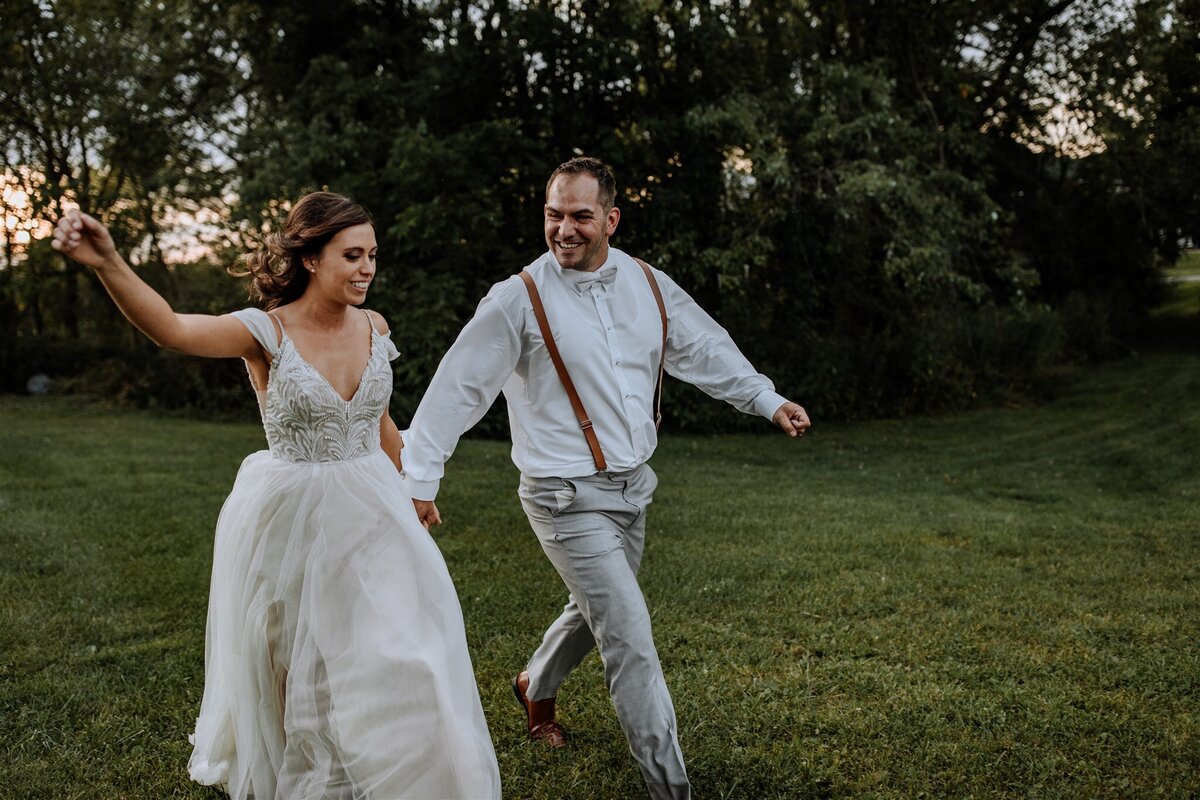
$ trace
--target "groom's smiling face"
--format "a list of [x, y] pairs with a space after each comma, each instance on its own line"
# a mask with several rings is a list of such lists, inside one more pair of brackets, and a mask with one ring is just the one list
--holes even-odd
[[599, 185], [595, 177], [587, 174], [559, 175], [550, 186], [544, 210], [544, 227], [547, 244], [562, 268], [591, 272], [603, 265], [608, 255], [608, 239], [616, 229], [621, 214], [616, 207], [605, 209], [599, 201]]

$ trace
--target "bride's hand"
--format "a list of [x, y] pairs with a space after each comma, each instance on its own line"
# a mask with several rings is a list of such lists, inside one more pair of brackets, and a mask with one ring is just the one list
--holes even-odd
[[429, 501], [419, 500], [414, 498], [413, 503], [419, 519], [422, 525], [428, 530], [433, 526], [443, 523], [441, 517], [434, 501]]
[[52, 248], [93, 269], [101, 269], [120, 261], [110, 234], [104, 225], [92, 217], [72, 209], [56, 224], [51, 244]]

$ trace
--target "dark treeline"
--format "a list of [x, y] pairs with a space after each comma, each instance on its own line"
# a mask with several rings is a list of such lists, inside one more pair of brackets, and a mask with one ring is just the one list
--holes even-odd
[[[451, 339], [491, 283], [513, 273], [542, 251], [541, 208], [545, 175], [573, 153], [600, 155], [617, 174], [623, 218], [614, 244], [665, 268], [726, 326], [754, 362], [820, 417], [853, 417], [950, 408], [1033, 389], [1059, 365], [1126, 349], [1156, 298], [1162, 270], [1200, 230], [1200, 2], [1061, 0], [655, 2], [651, 0], [508, 2], [357, 0], [242, 2], [99, 0], [86, 3], [1, 1], [0, 133], [6, 180], [29, 193], [25, 217], [50, 219], [69, 201], [108, 220], [145, 275], [181, 310], [220, 312], [245, 303], [239, 286], [222, 273], [257, 231], [278, 222], [287, 199], [320, 186], [350, 194], [372, 209], [381, 238], [381, 271], [369, 303], [389, 317], [405, 357], [397, 363], [397, 413], [406, 417]], [[19, 389], [34, 369], [74, 378], [67, 383], [141, 403], [218, 410], [253, 406], [238, 369], [157, 354], [119, 320], [92, 277], [53, 254], [41, 238], [22, 245], [7, 226], [0, 272], [0, 356], [6, 388]], [[164, 268], [168, 223], [181, 213], [210, 214], [220, 231], [194, 263]], [[731, 418], [674, 384], [667, 399], [675, 426], [699, 428]]]

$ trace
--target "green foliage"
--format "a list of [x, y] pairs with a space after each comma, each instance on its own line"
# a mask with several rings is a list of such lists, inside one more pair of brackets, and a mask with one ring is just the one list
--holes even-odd
[[[1159, 273], [1196, 229], [1198, 136], [1196, 4], [1190, 0], [994, 0], [921, 5], [840, 0], [829, 2], [475, 2], [385, 3], [236, 0], [155, 7], [129, 2], [58, 6], [66, 31], [44, 55], [46, 65], [75, 65], [85, 44], [100, 41], [103, 67], [119, 78], [103, 83], [59, 69], [60, 92], [85, 98], [53, 110], [57, 121], [88, 117], [88, 101], [105, 110], [103, 161], [111, 174], [131, 176], [121, 193], [87, 195], [115, 221], [128, 245], [154, 233], [154, 213], [179, 195], [221, 207], [234, 245], [278, 223], [290, 198], [323, 186], [352, 195], [374, 212], [381, 241], [381, 271], [369, 302], [389, 317], [406, 357], [398, 372], [397, 407], [411, 410], [441, 355], [489, 285], [519, 270], [543, 250], [540, 222], [544, 180], [553, 167], [578, 151], [603, 156], [617, 172], [623, 220], [614, 243], [665, 269], [728, 329], [754, 363], [825, 419], [951, 408], [1036, 387], [1064, 359], [1103, 357], [1128, 350], [1161, 296]], [[0, 281], [0, 310], [12, 310], [14, 335], [117, 336], [119, 324], [95, 297], [96, 286], [48, 254], [34, 252]], [[691, 391], [672, 392], [672, 425], [694, 429], [739, 424]], [[228, 146], [234, 195], [205, 194], [204, 133]], [[49, 18], [30, 5], [9, 37], [14, 42], [49, 41]], [[65, 187], [107, 186], [82, 164], [61, 170]], [[110, 42], [96, 32], [122, 8], [138, 8], [137, 21], [116, 25]], [[12, 95], [6, 135], [28, 144]], [[151, 245], [144, 272], [170, 290]], [[144, 37], [126, 65], [116, 58], [132, 37]], [[215, 288], [205, 307], [229, 308]], [[132, 103], [140, 110], [125, 121], [116, 111]]]
[[[816, 427], [802, 443], [770, 436], [668, 436], [653, 461], [661, 482], [650, 510], [646, 557], [639, 577], [654, 616], [656, 641], [679, 717], [681, 743], [697, 793], [736, 800], [880, 797], [1188, 798], [1200, 792], [1197, 587], [1200, 474], [1200, 358], [1193, 352], [1124, 359], [1061, 383], [1057, 400], [1040, 406]], [[213, 526], [242, 456], [263, 445], [261, 429], [91, 408], [73, 400], [0, 399], [0, 524], [7, 550], [0, 571], [0, 783], [13, 797], [213, 797], [187, 779], [188, 740], [200, 700]], [[565, 600], [565, 590], [540, 551], [515, 497], [516, 476], [503, 442], [465, 441], [452, 461], [439, 502], [448, 522], [434, 533], [458, 588], [485, 713], [495, 742], [506, 798], [639, 798], [645, 790], [612, 711], [598, 657], [588, 656], [559, 693], [560, 717], [573, 737], [570, 749], [555, 753], [528, 741], [508, 684]]]
[[[4, 5], [5, 24], [0, 27], [0, 177], [26, 193], [26, 204], [14, 210], [21, 216], [53, 221], [72, 205], [104, 219], [122, 250], [133, 253], [135, 263], [162, 263], [161, 214], [185, 212], [219, 204], [224, 182], [211, 160], [228, 135], [223, 117], [240, 84], [230, 49], [232, 38], [212, 3], [187, 1], [166, 4], [134, 0], [101, 0], [94, 2], [38, 2], [11, 0]], [[114, 315], [96, 309], [100, 287], [81, 267], [34, 248], [18, 247], [7, 238], [0, 269], [12, 276], [0, 285], [22, 335], [88, 337], [98, 326], [111, 329]]]

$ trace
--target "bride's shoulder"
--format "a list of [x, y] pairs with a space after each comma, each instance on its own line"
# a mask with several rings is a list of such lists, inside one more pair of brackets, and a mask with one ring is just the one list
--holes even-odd
[[391, 330], [385, 318], [379, 312], [372, 310], [365, 310], [373, 328], [380, 334], [386, 334]]

